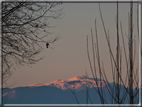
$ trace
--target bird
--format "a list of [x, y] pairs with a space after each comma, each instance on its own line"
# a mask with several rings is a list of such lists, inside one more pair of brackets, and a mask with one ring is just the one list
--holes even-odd
[[48, 49], [49, 44], [47, 41], [46, 46]]

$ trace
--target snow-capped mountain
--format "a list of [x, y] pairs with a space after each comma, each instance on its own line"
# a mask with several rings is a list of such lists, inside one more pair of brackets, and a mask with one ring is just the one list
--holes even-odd
[[32, 87], [47, 86], [56, 87], [62, 89], [62, 90], [66, 90], [70, 88], [71, 89], [76, 89], [78, 90], [85, 89], [87, 85], [88, 88], [97, 87], [103, 87], [107, 85], [107, 84], [108, 83], [103, 80], [97, 79], [99, 80], [95, 80], [92, 78], [88, 78], [87, 76], [81, 75], [79, 76], [77, 76], [69, 79], [63, 80], [61, 80], [59, 79], [49, 83], [44, 83], [32, 84], [25, 87]]
[[[33, 84], [22, 87], [17, 87], [12, 89], [8, 88], [3, 89], [3, 103], [6, 104], [77, 104], [78, 102], [82, 104], [86, 104], [86, 93], [88, 93], [88, 97], [89, 99], [87, 103], [100, 104], [101, 102], [99, 98], [99, 96], [95, 89], [98, 89], [95, 87], [97, 87], [101, 88], [106, 98], [107, 103], [111, 102], [110, 95], [108, 90], [110, 90], [111, 83], [109, 83], [103, 80], [99, 79], [89, 78], [83, 75], [81, 75], [69, 79], [63, 80], [56, 80], [52, 82], [48, 83], [43, 83]], [[123, 85], [120, 89], [125, 91]], [[127, 100], [123, 103], [128, 103], [128, 101]], [[74, 92], [75, 94], [75, 95], [73, 94]], [[127, 99], [129, 98], [125, 98]]]

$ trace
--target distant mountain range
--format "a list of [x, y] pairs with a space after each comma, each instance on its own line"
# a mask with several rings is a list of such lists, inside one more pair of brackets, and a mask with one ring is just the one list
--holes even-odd
[[[27, 86], [21, 87], [11, 88], [13, 89], [8, 88], [4, 88], [3, 91], [3, 104], [79, 104], [77, 103], [84, 104], [88, 103], [91, 104], [101, 104], [101, 102], [98, 94], [96, 91], [96, 89], [100, 89], [102, 88], [103, 95], [107, 103], [112, 103], [112, 100], [110, 96], [109, 90], [111, 89], [112, 83], [110, 83], [100, 79], [89, 78], [83, 75], [81, 75], [69, 79], [63, 80], [56, 80], [52, 82], [48, 83], [32, 84]], [[121, 90], [120, 97], [126, 93], [124, 88], [125, 87], [121, 85]], [[124, 102], [122, 103], [127, 104], [129, 103], [128, 96], [126, 96], [126, 98]], [[138, 94], [135, 98], [136, 102], [139, 103], [138, 96]], [[137, 89], [134, 89], [134, 93], [135, 91]]]

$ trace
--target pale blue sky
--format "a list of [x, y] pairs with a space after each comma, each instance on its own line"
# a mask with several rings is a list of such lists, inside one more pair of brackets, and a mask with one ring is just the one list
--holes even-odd
[[[106, 70], [106, 73], [110, 82], [112, 81], [111, 69], [110, 68], [110, 63], [107, 44], [103, 30], [102, 23], [100, 19], [99, 8], [99, 4], [97, 3], [64, 3], [63, 6], [64, 6], [65, 16], [64, 18], [57, 20], [50, 20], [51, 25], [56, 25], [58, 26], [50, 30], [51, 32], [55, 32], [48, 38], [58, 36], [58, 32], [61, 38], [53, 44], [50, 44], [51, 47], [54, 47], [54, 49], [49, 48], [47, 50], [44, 43], [43, 46], [45, 49], [39, 56], [43, 57], [44, 55], [44, 59], [39, 62], [31, 67], [27, 66], [21, 67], [19, 68], [15, 71], [13, 71], [13, 75], [11, 77], [8, 81], [8, 84], [11, 84], [16, 83], [13, 87], [29, 85], [29, 84], [40, 83], [46, 83], [59, 79], [67, 79], [76, 76], [81, 75], [85, 75], [85, 69], [87, 69], [89, 75], [91, 78], [91, 73], [87, 57], [86, 44], [86, 40], [87, 34], [89, 37], [89, 42], [90, 42], [89, 46], [91, 46], [91, 28], [92, 28], [95, 35], [94, 25], [95, 19], [97, 19], [97, 26], [99, 39], [99, 43], [101, 59], [102, 60], [104, 61], [104, 65]], [[114, 53], [116, 49], [116, 23], [115, 19], [116, 15], [116, 3], [101, 3], [101, 7], [102, 13], [105, 23], [107, 29], [109, 29], [112, 49]], [[124, 34], [128, 32], [128, 19], [129, 3], [122, 3], [120, 4], [119, 5], [119, 19], [122, 21], [123, 31]], [[137, 35], [136, 14], [136, 3], [134, 6], [134, 35], [136, 35]], [[137, 36], [136, 37], [137, 42], [136, 53], [136, 59], [135, 64], [138, 65], [138, 40]], [[125, 74], [125, 63], [123, 59], [123, 65], [124, 73], [123, 77]], [[124, 55], [123, 58], [124, 60]]]

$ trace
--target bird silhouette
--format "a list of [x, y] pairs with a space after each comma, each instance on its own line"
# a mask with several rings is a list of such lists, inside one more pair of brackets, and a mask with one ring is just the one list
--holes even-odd
[[49, 44], [47, 41], [46, 46], [48, 49]]

